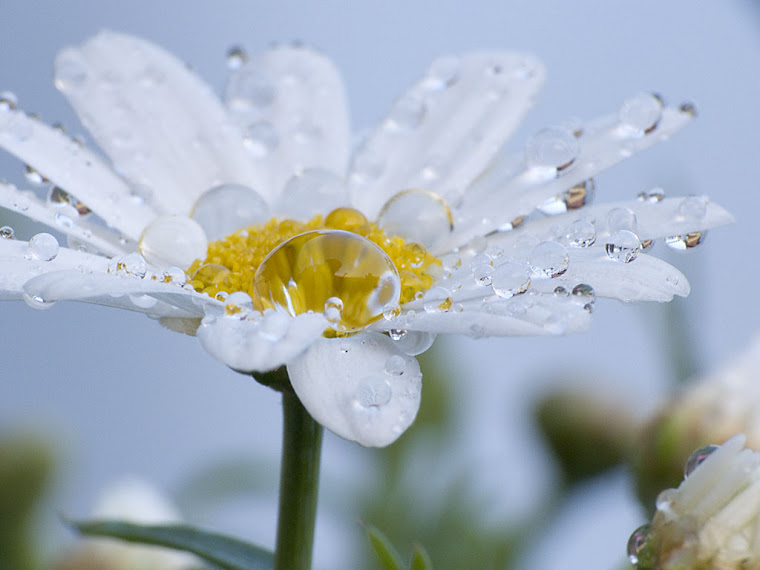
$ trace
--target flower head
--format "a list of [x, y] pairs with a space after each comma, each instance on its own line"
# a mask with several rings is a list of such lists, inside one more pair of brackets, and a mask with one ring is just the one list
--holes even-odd
[[208, 352], [236, 370], [263, 373], [287, 364], [292, 387], [314, 418], [343, 437], [368, 445], [387, 445], [413, 422], [419, 405], [421, 373], [413, 356], [429, 348], [437, 333], [492, 335], [560, 334], [585, 329], [596, 297], [665, 301], [689, 291], [683, 274], [645, 251], [658, 238], [681, 250], [698, 245], [705, 230], [731, 220], [725, 211], [703, 197], [665, 199], [659, 190], [622, 203], [590, 206], [594, 174], [668, 137], [693, 119], [693, 107], [668, 108], [658, 96], [642, 94], [625, 101], [618, 114], [585, 124], [570, 123], [538, 131], [519, 156], [494, 159], [532, 102], [544, 79], [544, 68], [532, 56], [492, 51], [436, 60], [421, 79], [394, 103], [387, 118], [351, 153], [347, 109], [340, 77], [328, 60], [308, 48], [276, 48], [246, 62], [238, 57], [221, 102], [192, 71], [158, 47], [125, 35], [104, 31], [79, 47], [64, 49], [56, 60], [56, 83], [109, 158], [109, 162], [6, 102], [0, 117], [0, 145], [27, 163], [31, 178], [52, 185], [47, 202], [7, 184], [0, 185], [0, 203], [66, 234], [70, 247], [60, 247], [52, 236], [42, 233], [27, 242], [0, 239], [0, 258], [4, 267], [3, 298], [24, 298], [33, 306], [46, 307], [59, 300], [77, 299], [145, 312], [172, 329], [197, 335]]

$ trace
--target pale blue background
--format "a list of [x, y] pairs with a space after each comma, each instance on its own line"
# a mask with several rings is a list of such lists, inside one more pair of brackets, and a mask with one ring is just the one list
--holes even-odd
[[[219, 90], [224, 85], [226, 48], [239, 42], [253, 52], [275, 41], [303, 40], [330, 55], [344, 73], [356, 131], [371, 126], [383, 113], [396, 94], [423, 71], [433, 56], [485, 48], [531, 50], [545, 61], [550, 77], [537, 106], [511, 145], [516, 151], [535, 129], [572, 116], [587, 118], [616, 111], [621, 100], [641, 90], [656, 90], [670, 101], [693, 100], [701, 113], [697, 122], [673, 140], [599, 177], [597, 201], [629, 197], [659, 184], [669, 193], [707, 193], [737, 215], [737, 225], [711, 232], [706, 245], [693, 254], [673, 257], [692, 281], [693, 293], [686, 303], [701, 366], [714, 369], [745, 346], [758, 327], [758, 175], [760, 111], [760, 15], [754, 2], [734, 0], [705, 3], [681, 1], [468, 2], [434, 1], [338, 2], [37, 2], [0, 0], [0, 88], [15, 91], [24, 109], [81, 131], [67, 104], [51, 85], [52, 58], [61, 46], [79, 42], [103, 27], [139, 34], [161, 44], [190, 63]], [[68, 513], [86, 515], [100, 487], [126, 473], [136, 473], [170, 490], [205, 461], [250, 452], [277, 464], [280, 426], [278, 397], [207, 357], [194, 339], [170, 333], [140, 315], [76, 304], [60, 305], [41, 313], [16, 302], [0, 306], [1, 331], [0, 428], [30, 425], [56, 437], [64, 464], [54, 505]], [[545, 389], [548, 372], [573, 366], [589, 370], [641, 412], [654, 406], [669, 375], [658, 309], [634, 307], [597, 302], [594, 330], [582, 336], [553, 339], [446, 340], [462, 401], [461, 424], [453, 455], [440, 466], [470, 464], [496, 517], [519, 516], [541, 500], [553, 475], [544, 452], [529, 425], [527, 404]], [[625, 541], [642, 516], [628, 496], [628, 480], [621, 474], [575, 498], [525, 568], [611, 568], [622, 559]], [[371, 484], [371, 452], [328, 436], [323, 466], [326, 491], [344, 484], [360, 488]], [[317, 557], [322, 567], [340, 568], [345, 537], [361, 533], [350, 510], [330, 510], [339, 498], [326, 493], [321, 504]], [[231, 506], [208, 517], [213, 526], [271, 543], [275, 504], [263, 499]], [[0, 176], [18, 180], [19, 165], [0, 155]], [[596, 550], [592, 564], [585, 556]]]

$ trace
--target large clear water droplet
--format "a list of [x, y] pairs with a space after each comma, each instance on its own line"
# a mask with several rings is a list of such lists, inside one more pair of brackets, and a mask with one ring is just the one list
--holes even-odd
[[48, 233], [39, 233], [32, 237], [29, 242], [26, 254], [27, 259], [46, 261], [51, 261], [59, 254], [59, 243], [55, 237]]
[[720, 446], [713, 444], [711, 444], [695, 450], [688, 458], [684, 466], [684, 477], [688, 477], [713, 453], [718, 450]]
[[627, 230], [619, 230], [612, 234], [605, 245], [605, 249], [607, 256], [615, 261], [623, 263], [629, 263], [635, 260], [639, 255], [641, 248], [639, 239], [635, 233]]
[[662, 116], [663, 103], [659, 97], [650, 93], [641, 93], [633, 97], [626, 99], [621, 106], [618, 115], [622, 128], [630, 135], [635, 136], [642, 136], [649, 133], [655, 129]]
[[328, 171], [316, 168], [311, 168], [291, 177], [285, 185], [280, 201], [279, 209], [295, 219], [306, 220], [319, 213], [325, 213], [346, 205], [350, 202], [348, 188], [342, 179]]
[[596, 294], [592, 286], [587, 284], [582, 283], [575, 286], [572, 291], [572, 297], [575, 302], [585, 307], [595, 302], [596, 298]]
[[138, 248], [144, 259], [155, 265], [176, 266], [184, 269], [190, 266], [194, 260], [206, 258], [208, 239], [202, 227], [193, 219], [182, 216], [164, 216], [156, 219], [145, 229], [138, 244]]
[[570, 224], [566, 234], [567, 243], [573, 247], [586, 248], [594, 244], [596, 240], [596, 231], [593, 223], [587, 220], [576, 220]]
[[549, 127], [539, 131], [528, 140], [525, 152], [528, 165], [532, 167], [545, 168], [552, 168], [560, 171], [570, 166], [579, 154], [580, 146], [575, 136], [568, 130], [557, 127]]
[[495, 268], [491, 284], [494, 291], [499, 297], [508, 298], [525, 293], [528, 289], [530, 285], [530, 272], [526, 264], [515, 261], [507, 261]]
[[269, 209], [265, 200], [252, 188], [237, 184], [225, 184], [212, 188], [200, 196], [193, 207], [190, 217], [200, 224], [209, 240], [216, 240], [221, 239], [239, 229], [266, 221], [269, 216]]
[[141, 279], [144, 278], [147, 272], [147, 265], [146, 260], [138, 253], [134, 252], [126, 255], [119, 258], [115, 258], [110, 261], [108, 271], [118, 275], [132, 277]]
[[385, 306], [391, 303], [398, 304], [400, 295], [400, 279], [395, 266], [386, 253], [371, 241], [354, 233], [337, 230], [316, 230], [298, 235], [282, 243], [269, 253], [257, 269], [254, 279], [255, 300], [264, 308], [279, 308], [294, 316], [309, 311], [322, 313], [328, 299], [335, 296], [343, 301], [340, 319], [336, 326], [343, 331], [361, 330], [382, 317]]
[[531, 251], [528, 258], [528, 263], [534, 276], [541, 278], [551, 278], [559, 276], [563, 274], [567, 271], [569, 263], [569, 257], [567, 251], [561, 244], [551, 241], [546, 241], [538, 244]]
[[385, 370], [386, 374], [393, 376], [400, 376], [404, 371], [406, 367], [406, 363], [404, 358], [400, 355], [391, 355], [386, 361], [385, 366]]
[[634, 565], [638, 564], [640, 556], [646, 545], [649, 537], [650, 529], [650, 524], [644, 524], [636, 529], [631, 535], [627, 544], [627, 553], [629, 561]]
[[421, 331], [406, 331], [406, 333], [395, 337], [391, 333], [391, 338], [396, 342], [396, 346], [403, 352], [409, 355], [414, 356], [421, 354], [428, 350], [435, 341], [436, 335], [432, 333]]
[[411, 241], [423, 244], [427, 249], [434, 251], [446, 242], [453, 229], [453, 218], [451, 210], [445, 200], [437, 194], [427, 190], [413, 189], [403, 191], [396, 194], [387, 201], [379, 213], [377, 223], [388, 235], [401, 237], [406, 241]]

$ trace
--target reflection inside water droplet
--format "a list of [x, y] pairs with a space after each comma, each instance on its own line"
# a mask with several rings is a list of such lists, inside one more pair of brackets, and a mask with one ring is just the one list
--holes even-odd
[[688, 477], [693, 474], [696, 469], [713, 453], [718, 450], [720, 446], [715, 444], [710, 444], [694, 451], [687, 459], [684, 466], [684, 477]]

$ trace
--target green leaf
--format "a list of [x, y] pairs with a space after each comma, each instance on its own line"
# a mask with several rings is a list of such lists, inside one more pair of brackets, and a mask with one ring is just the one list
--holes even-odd
[[380, 559], [385, 570], [404, 570], [404, 566], [401, 557], [388, 538], [376, 527], [372, 525], [367, 525], [366, 530], [372, 546]]
[[234, 538], [205, 531], [185, 525], [143, 525], [119, 521], [106, 520], [102, 521], [67, 521], [81, 533], [88, 536], [101, 536], [121, 539], [126, 541], [167, 547], [192, 553], [225, 570], [271, 570], [274, 565], [274, 558], [272, 553], [262, 548]]
[[433, 570], [433, 566], [431, 558], [423, 546], [417, 543], [414, 547], [410, 566], [410, 570]]

